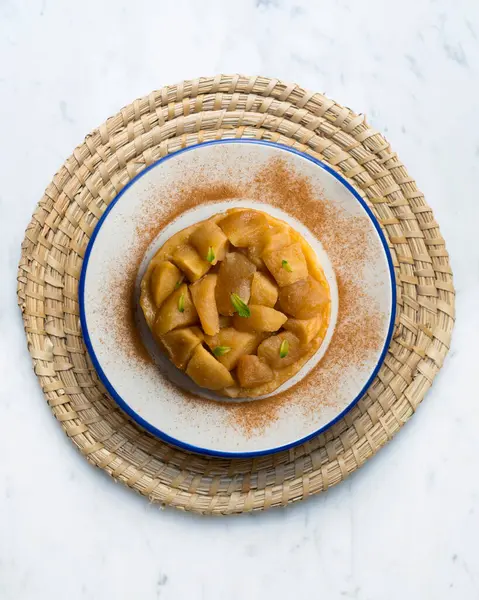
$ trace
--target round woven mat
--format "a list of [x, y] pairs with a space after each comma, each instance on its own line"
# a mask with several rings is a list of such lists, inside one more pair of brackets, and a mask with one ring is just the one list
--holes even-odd
[[[155, 502], [205, 514], [241, 513], [291, 503], [327, 489], [347, 477], [378, 451], [413, 414], [442, 365], [449, 346], [454, 317], [454, 290], [447, 252], [431, 209], [387, 141], [367, 124], [364, 115], [358, 115], [322, 95], [268, 77], [221, 76], [202, 78], [166, 87], [130, 104], [86, 137], [61, 168], [45, 192], [26, 231], [18, 275], [18, 297], [35, 371], [53, 414], [87, 460]], [[389, 240], [399, 289], [395, 334], [382, 368], [367, 393], [345, 417], [325, 433], [294, 449], [252, 459], [223, 459], [194, 455], [161, 442], [132, 423], [110, 398], [99, 381], [86, 352], [79, 321], [78, 284], [84, 253], [95, 225], [110, 202], [134, 176], [161, 157], [191, 144], [222, 138], [246, 138], [263, 139], [290, 145], [320, 158], [347, 177], [370, 204]]]

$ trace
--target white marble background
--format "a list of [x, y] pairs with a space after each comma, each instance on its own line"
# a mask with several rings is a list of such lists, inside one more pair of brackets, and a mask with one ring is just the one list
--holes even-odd
[[[322, 597], [327, 600], [479, 599], [479, 404], [476, 349], [479, 326], [479, 249], [474, 237], [479, 216], [476, 176], [479, 172], [479, 6], [475, 0], [407, 0], [399, 2], [340, 0], [134, 0], [0, 0], [0, 600], [110, 599], [173, 600], [186, 598], [216, 600]], [[421, 186], [440, 223], [450, 251], [457, 290], [458, 318], [451, 353], [426, 402], [393, 442], [345, 483], [300, 505], [248, 517], [219, 519], [203, 518], [155, 508], [87, 464], [74, 449], [48, 411], [32, 371], [15, 297], [16, 271], [23, 232], [36, 203], [57, 168], [86, 133], [131, 100], [167, 83], [218, 72], [262, 74], [302, 83], [368, 115], [370, 122], [387, 136]]]

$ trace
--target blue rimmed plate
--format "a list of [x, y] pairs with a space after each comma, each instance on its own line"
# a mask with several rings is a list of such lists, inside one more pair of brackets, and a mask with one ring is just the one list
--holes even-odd
[[[79, 288], [81, 322], [86, 346], [100, 378], [110, 394], [124, 411], [142, 427], [164, 440], [193, 451], [215, 455], [244, 457], [279, 451], [311, 438], [336, 422], [358, 401], [379, 370], [391, 338], [395, 313], [395, 287], [393, 267], [387, 244], [376, 220], [362, 198], [349, 183], [328, 166], [310, 156], [281, 145], [250, 140], [222, 140], [189, 147], [164, 158], [146, 169], [129, 183], [107, 208], [92, 235], [83, 264]], [[185, 380], [158, 351], [138, 311], [131, 316], [130, 296], [133, 290], [133, 309], [138, 299], [138, 284], [149, 260], [166, 239], [179, 230], [229, 207], [233, 205], [256, 207], [288, 222], [303, 234], [316, 251], [325, 270], [332, 292], [332, 318], [325, 340], [318, 352], [303, 368], [296, 377], [267, 400], [232, 406], [224, 402], [205, 401], [194, 389], [185, 394]], [[268, 176], [276, 168], [283, 169], [290, 184], [301, 182], [307, 187], [309, 199], [307, 210], [298, 209], [298, 203], [288, 205], [287, 196], [268, 186]], [[234, 199], [210, 201], [205, 193], [198, 205], [188, 207], [183, 200], [199, 186], [206, 189], [235, 190]], [[156, 223], [165, 223], [181, 204], [187, 209], [153, 235]], [[147, 361], [138, 344], [138, 334], [152, 359]]]

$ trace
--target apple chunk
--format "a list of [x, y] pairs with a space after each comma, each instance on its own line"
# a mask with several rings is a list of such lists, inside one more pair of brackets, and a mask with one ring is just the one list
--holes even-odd
[[288, 331], [286, 331], [270, 337], [262, 342], [258, 348], [257, 355], [268, 363], [273, 369], [282, 369], [292, 364], [307, 352], [307, 346], [303, 346], [295, 335]]
[[211, 265], [208, 261], [202, 259], [197, 250], [190, 245], [186, 244], [178, 247], [173, 254], [171, 259], [186, 275], [190, 282], [194, 282], [201, 278], [210, 269]]
[[308, 270], [306, 261], [300, 243], [296, 243], [286, 247], [273, 250], [265, 251], [262, 256], [265, 263], [268, 269], [271, 273], [280, 287], [286, 286], [308, 277]]
[[253, 277], [251, 289], [250, 303], [270, 307], [274, 307], [278, 298], [278, 289], [274, 282], [266, 275], [260, 272], [256, 272]]
[[246, 332], [241, 332], [231, 327], [220, 330], [216, 336], [206, 336], [205, 341], [219, 362], [220, 362], [229, 370], [234, 369], [240, 357], [247, 354], [250, 354], [255, 351], [261, 339], [257, 334]]
[[274, 374], [272, 370], [266, 362], [255, 355], [247, 355], [241, 357], [238, 362], [237, 369], [237, 377], [242, 388], [251, 388], [270, 382], [274, 378]]
[[216, 304], [215, 293], [217, 278], [217, 274], [208, 274], [201, 279], [190, 286], [190, 290], [193, 302], [198, 313], [200, 321], [204, 331], [208, 335], [215, 335], [220, 329], [218, 312]]
[[161, 340], [171, 360], [177, 368], [184, 370], [194, 350], [203, 339], [203, 335], [200, 329], [196, 327], [173, 330], [161, 337]]
[[300, 340], [302, 344], [309, 344], [316, 336], [322, 324], [322, 319], [320, 315], [318, 315], [310, 319], [295, 319], [291, 318], [287, 320], [283, 327], [297, 336]]
[[284, 224], [285, 225], [276, 225], [270, 228], [265, 232], [264, 241], [264, 251], [270, 251], [285, 247], [291, 245], [291, 238], [290, 229], [288, 225]]
[[154, 333], [159, 336], [163, 335], [172, 330], [179, 327], [183, 327], [194, 324], [198, 322], [198, 315], [195, 307], [192, 301], [190, 293], [187, 284], [182, 284], [178, 289], [169, 296], [159, 309], [153, 328]]
[[201, 258], [209, 262], [213, 265], [224, 259], [228, 245], [228, 239], [221, 229], [216, 223], [209, 221], [205, 221], [194, 230], [190, 237], [190, 243], [195, 247]]
[[154, 302], [157, 308], [159, 308], [163, 302], [174, 290], [176, 285], [181, 279], [181, 273], [175, 265], [168, 261], [162, 261], [155, 266], [152, 272], [150, 280], [150, 287]]
[[287, 319], [287, 316], [282, 313], [281, 312], [269, 307], [256, 305], [249, 305], [250, 317], [242, 317], [236, 314], [233, 319], [233, 326], [240, 331], [269, 332], [274, 332], [281, 328]]
[[308, 319], [317, 315], [329, 300], [327, 292], [321, 284], [310, 276], [307, 279], [301, 280], [280, 289], [279, 296], [279, 305], [284, 312], [298, 319]]
[[268, 224], [265, 214], [255, 210], [246, 209], [231, 212], [224, 218], [218, 224], [233, 245], [237, 247], [247, 247], [253, 245], [262, 239], [266, 230], [268, 229]]
[[250, 297], [252, 277], [257, 268], [242, 254], [238, 252], [227, 253], [219, 268], [218, 277], [216, 288], [216, 301], [218, 310], [221, 315], [230, 316], [234, 314], [234, 308], [231, 302], [231, 296], [234, 292], [247, 304]]
[[219, 390], [226, 387], [232, 386], [236, 383], [227, 368], [223, 365], [201, 345], [197, 345], [192, 357], [187, 366], [186, 373], [195, 383], [201, 387], [213, 390]]

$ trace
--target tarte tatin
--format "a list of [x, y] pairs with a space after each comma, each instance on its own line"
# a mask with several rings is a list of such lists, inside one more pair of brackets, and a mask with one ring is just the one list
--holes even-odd
[[239, 208], [219, 214], [176, 233], [159, 249], [151, 261], [142, 280], [140, 303], [147, 323], [160, 346], [177, 368], [185, 372], [197, 385], [227, 397], [255, 397], [271, 393], [296, 374], [320, 347], [329, 324], [331, 303], [328, 283], [314, 251], [300, 234], [286, 223], [258, 210]]

